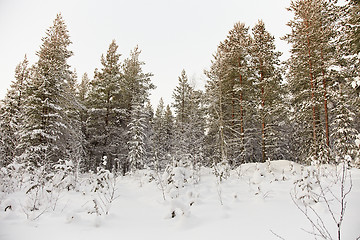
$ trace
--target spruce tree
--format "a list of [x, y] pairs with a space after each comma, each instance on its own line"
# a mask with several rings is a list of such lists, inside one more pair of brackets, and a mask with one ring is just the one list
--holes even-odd
[[335, 118], [332, 124], [334, 130], [332, 136], [334, 140], [334, 148], [337, 159], [340, 162], [347, 161], [354, 166], [356, 161], [359, 156], [359, 150], [355, 143], [358, 133], [354, 125], [354, 120], [356, 115], [353, 111], [353, 106], [356, 100], [350, 97], [353, 91], [352, 87], [347, 83], [339, 83], [338, 90], [334, 99], [336, 99], [337, 104], [332, 110], [333, 115], [334, 113]]
[[342, 57], [343, 55], [341, 67], [342, 66], [341, 72], [344, 78], [351, 83], [352, 88], [355, 90], [353, 93], [348, 93], [350, 98], [356, 100], [352, 106], [352, 110], [356, 115], [354, 122], [356, 129], [360, 131], [360, 67], [360, 60], [359, 56], [360, 50], [360, 46], [359, 42], [360, 36], [360, 28], [359, 24], [360, 18], [359, 16], [360, 12], [360, 3], [357, 1], [349, 1], [346, 5], [333, 10], [333, 15], [340, 15], [340, 19], [341, 27], [338, 32], [340, 36], [338, 39], [337, 50]]
[[333, 149], [338, 161], [345, 161], [353, 165], [359, 164], [359, 149], [356, 145], [356, 138], [359, 138], [360, 124], [359, 125], [360, 117], [360, 70], [359, 72], [360, 61], [358, 54], [360, 50], [358, 42], [359, 38], [359, 18], [360, 4], [355, 1], [349, 1], [346, 5], [333, 7], [330, 13], [335, 16], [336, 24], [340, 26], [336, 40], [336, 51], [341, 57], [339, 63], [341, 67], [332, 71], [337, 73], [337, 77], [330, 89], [331, 98], [334, 103], [334, 107], [330, 110], [334, 117], [331, 125], [332, 129]]
[[175, 160], [187, 162], [194, 165], [197, 163], [202, 162], [204, 153], [205, 116], [202, 101], [202, 93], [193, 89], [188, 82], [188, 79], [185, 70], [183, 70], [179, 79], [179, 84], [175, 89], [173, 95], [174, 101], [173, 106], [176, 113], [174, 131], [174, 139], [177, 139], [174, 143], [174, 154]]
[[348, 17], [347, 26], [350, 27], [349, 36], [350, 34], [350, 45], [353, 53], [358, 54], [360, 51], [360, 24], [359, 26], [360, 18], [360, 2], [355, 0], [352, 0], [348, 2], [348, 13], [347, 11]]
[[188, 77], [187, 76], [185, 70], [182, 70], [181, 75], [178, 79], [178, 85], [175, 89], [173, 93], [173, 97], [174, 101], [173, 106], [175, 110], [176, 120], [176, 121], [180, 128], [182, 127], [181, 125], [188, 121], [189, 116], [190, 96], [191, 98], [192, 89], [189, 83]]
[[178, 85], [173, 92], [173, 99], [174, 101], [172, 105], [175, 111], [175, 139], [177, 139], [174, 146], [174, 156], [177, 161], [187, 159], [188, 154], [186, 146], [189, 144], [186, 134], [190, 120], [191, 102], [191, 97], [193, 90], [188, 81], [188, 78], [186, 74], [185, 70], [182, 70], [181, 75], [178, 79]]
[[159, 168], [164, 168], [166, 165], [166, 160], [167, 154], [165, 149], [166, 139], [165, 118], [165, 108], [164, 103], [162, 98], [160, 98], [159, 103], [156, 110], [154, 118], [154, 126], [153, 124], [154, 132], [154, 139], [153, 137], [154, 145], [154, 154], [156, 163]]
[[261, 158], [264, 163], [268, 158], [273, 159], [277, 157], [275, 152], [279, 145], [280, 139], [279, 118], [282, 114], [281, 110], [284, 109], [280, 96], [284, 95], [281, 88], [281, 76], [279, 67], [280, 63], [279, 56], [280, 58], [281, 52], [276, 52], [275, 41], [274, 43], [275, 38], [266, 31], [264, 21], [259, 20], [256, 26], [252, 30], [252, 34], [253, 40], [251, 46], [251, 58], [255, 74], [254, 81], [254, 85], [256, 89], [258, 115], [259, 117], [259, 127], [261, 123]]
[[84, 73], [82, 77], [81, 81], [77, 86], [77, 97], [81, 106], [80, 116], [81, 127], [81, 131], [84, 133], [82, 134], [86, 134], [86, 122], [88, 117], [86, 104], [87, 102], [90, 89], [90, 80], [87, 74], [88, 73]]
[[36, 55], [40, 58], [35, 65], [28, 85], [25, 90], [24, 119], [24, 123], [20, 131], [20, 147], [22, 150], [22, 160], [31, 162], [36, 165], [51, 165], [64, 157], [66, 146], [66, 134], [69, 129], [69, 123], [65, 114], [67, 92], [66, 91], [67, 82], [71, 77], [70, 67], [66, 61], [74, 54], [67, 48], [71, 43], [66, 25], [60, 14], [58, 14], [52, 26], [47, 30], [46, 35], [42, 40], [42, 45]]
[[186, 138], [188, 142], [187, 147], [188, 147], [187, 151], [190, 159], [194, 167], [204, 163], [205, 159], [205, 128], [206, 128], [205, 124], [206, 120], [205, 115], [204, 99], [203, 92], [198, 90], [198, 91], [193, 90], [190, 99], [190, 111], [189, 113], [190, 119], [187, 125], [186, 134]]
[[145, 127], [144, 132], [145, 137], [144, 144], [146, 156], [145, 157], [146, 161], [145, 165], [150, 168], [153, 168], [155, 163], [154, 162], [155, 157], [154, 152], [155, 146], [154, 140], [155, 136], [154, 121], [154, 111], [150, 101], [147, 101], [147, 102], [144, 109]]
[[78, 115], [78, 127], [79, 133], [82, 137], [81, 141], [80, 141], [82, 152], [81, 156], [82, 156], [83, 163], [82, 166], [84, 171], [89, 171], [91, 166], [89, 163], [89, 151], [90, 146], [88, 142], [89, 138], [87, 130], [88, 110], [86, 104], [87, 104], [88, 96], [90, 89], [90, 80], [86, 72], [83, 75], [80, 83], [76, 84], [76, 92], [75, 92], [77, 100], [79, 104]]
[[165, 109], [164, 116], [164, 127], [165, 131], [164, 148], [168, 160], [170, 160], [173, 153], [174, 139], [174, 118], [170, 105], [167, 105]]
[[[133, 108], [134, 107], [140, 108], [135, 111], [140, 111], [144, 112], [145, 103], [149, 101], [150, 90], [154, 89], [156, 87], [152, 84], [151, 79], [152, 73], [143, 73], [143, 65], [146, 64], [139, 59], [141, 52], [137, 46], [130, 52], [130, 56], [124, 60], [122, 67], [123, 77], [120, 85], [122, 105], [126, 115], [125, 124], [126, 122], [127, 129], [125, 133], [127, 133], [124, 137], [128, 143], [128, 147], [129, 151], [126, 150], [122, 150], [123, 153], [126, 154], [126, 158], [121, 159], [123, 171], [124, 172], [130, 171], [130, 167], [142, 167], [144, 162], [143, 155], [138, 161], [142, 162], [138, 164], [134, 164], [133, 161], [135, 161], [134, 156], [134, 151], [130, 151], [135, 146], [130, 143], [133, 143], [134, 133], [128, 128], [132, 125], [134, 126]], [[130, 152], [132, 152], [130, 157]]]
[[85, 138], [84, 132], [82, 130], [83, 125], [82, 121], [84, 106], [78, 96], [77, 89], [77, 74], [75, 69], [70, 78], [66, 81], [65, 96], [66, 96], [65, 103], [64, 111], [66, 119], [68, 126], [65, 137], [66, 137], [66, 150], [65, 155], [63, 160], [72, 161], [75, 167], [75, 172], [79, 173], [84, 167], [85, 162], [83, 161], [86, 157]]
[[217, 164], [221, 162], [228, 163], [228, 149], [227, 142], [225, 138], [224, 129], [225, 125], [224, 116], [224, 96], [225, 96], [222, 84], [222, 80], [224, 77], [224, 67], [223, 69], [224, 61], [221, 49], [218, 47], [216, 54], [214, 56], [214, 60], [212, 60], [212, 64], [209, 71], [205, 71], [205, 73], [208, 78], [206, 85], [206, 92], [205, 97], [208, 119], [207, 123], [208, 132], [205, 139], [205, 145], [206, 147], [205, 152], [205, 156], [210, 159], [212, 159], [209, 164]]
[[129, 130], [128, 131], [129, 140], [128, 142], [129, 152], [128, 156], [129, 170], [134, 171], [138, 170], [143, 168], [146, 163], [146, 159], [145, 138], [146, 138], [145, 131], [146, 127], [145, 123], [146, 119], [146, 116], [144, 112], [144, 108], [138, 99], [133, 99], [133, 103], [131, 107], [131, 111], [130, 122], [128, 126]]
[[24, 60], [16, 66], [15, 73], [15, 81], [13, 81], [3, 101], [0, 111], [1, 118], [0, 123], [0, 157], [1, 161], [0, 165], [5, 166], [12, 162], [19, 155], [17, 148], [19, 144], [19, 136], [18, 134], [22, 126], [23, 111], [24, 99], [24, 93], [26, 85], [29, 80], [30, 74], [30, 70], [28, 66], [28, 60], [25, 54]]
[[154, 136], [153, 138], [154, 144], [155, 160], [158, 168], [163, 169], [169, 164], [171, 159], [173, 155], [174, 135], [174, 118], [170, 107], [168, 104], [165, 108], [162, 98], [161, 98], [155, 113], [153, 128], [154, 130]]

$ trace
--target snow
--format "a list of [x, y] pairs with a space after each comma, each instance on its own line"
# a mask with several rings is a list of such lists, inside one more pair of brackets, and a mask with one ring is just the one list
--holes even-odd
[[355, 141], [356, 146], [359, 148], [360, 148], [360, 134], [358, 134], [357, 139]]
[[[125, 176], [118, 177], [115, 184], [117, 197], [111, 204], [104, 204], [110, 214], [97, 215], [94, 210], [94, 200], [100, 201], [101, 192], [92, 192], [89, 184], [91, 176], [83, 175], [78, 190], [61, 191], [55, 209], [52, 207], [43, 213], [35, 220], [27, 220], [24, 208], [26, 194], [20, 191], [0, 195], [0, 240], [32, 239], [41, 240], [85, 239], [89, 240], [98, 239], [220, 239], [226, 238], [247, 239], [279, 239], [272, 232], [286, 239], [315, 239], [302, 229], [311, 230], [310, 224], [294, 203], [291, 196], [296, 182], [310, 174], [314, 167], [306, 167], [286, 161], [274, 161], [272, 162], [244, 164], [230, 172], [230, 176], [220, 181], [211, 168], [201, 168], [197, 173], [200, 179], [195, 181], [191, 178], [187, 168], [179, 167], [161, 179], [157, 178], [155, 173], [149, 170], [145, 170]], [[348, 199], [348, 203], [343, 224], [343, 239], [356, 239], [360, 234], [360, 209], [358, 204], [360, 200], [360, 169], [351, 169], [353, 187]], [[324, 219], [332, 233], [336, 233], [336, 227], [323, 203], [315, 203], [314, 207]], [[332, 182], [331, 187], [336, 194], [339, 185], [332, 180], [336, 175], [336, 167], [329, 165], [322, 168], [328, 182]], [[163, 181], [166, 185], [164, 201], [159, 181]], [[169, 177], [173, 178], [173, 183], [168, 184]], [[5, 211], [6, 206], [12, 207]]]
[[352, 87], [355, 88], [359, 87], [360, 85], [360, 77], [356, 76], [358, 77], [355, 77], [353, 81], [351, 83]]

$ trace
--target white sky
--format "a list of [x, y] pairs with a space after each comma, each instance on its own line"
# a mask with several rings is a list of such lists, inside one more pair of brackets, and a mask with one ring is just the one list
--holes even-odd
[[[152, 93], [151, 99], [155, 109], [161, 96], [167, 104], [171, 103], [172, 92], [177, 84], [181, 70], [185, 69], [190, 79], [196, 80], [198, 88], [202, 86], [206, 79], [202, 71], [209, 68], [212, 55], [216, 50], [217, 45], [226, 38], [228, 32], [233, 26], [235, 22], [240, 21], [251, 27], [255, 25], [258, 19], [263, 19], [268, 31], [275, 36], [278, 49], [283, 52], [287, 52], [289, 48], [284, 41], [278, 39], [291, 30], [285, 25], [292, 15], [284, 9], [290, 5], [290, 0], [130, 0], [103, 0], [99, 1], [91, 0], [63, 0], [59, 1], [45, 0], [0, 0], [0, 100], [4, 97], [7, 89], [14, 78], [14, 70], [17, 64], [22, 61], [26, 53], [31, 64], [35, 63], [37, 59], [35, 54], [39, 49], [46, 30], [52, 25], [57, 13], [61, 12], [68, 27], [71, 39], [73, 43], [70, 48], [74, 52], [74, 56], [70, 58], [69, 64], [77, 70], [79, 80], [85, 71], [92, 78], [95, 67], [100, 67], [100, 54], [105, 54], [113, 38], [119, 46], [118, 52], [122, 54], [122, 59], [129, 56], [129, 52], [138, 44], [142, 51], [141, 60], [146, 61], [145, 72], [152, 72], [154, 76], [151, 81], [158, 87]], [[288, 57], [288, 52], [282, 58]]]

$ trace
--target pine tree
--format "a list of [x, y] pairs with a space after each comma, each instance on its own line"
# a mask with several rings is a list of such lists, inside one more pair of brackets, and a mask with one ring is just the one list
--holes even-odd
[[101, 163], [101, 161], [105, 155], [107, 159], [107, 168], [112, 169], [121, 158], [124, 162], [127, 157], [124, 153], [126, 151], [125, 147], [127, 142], [124, 136], [127, 123], [125, 122], [126, 116], [122, 99], [123, 96], [121, 86], [121, 82], [123, 77], [121, 71], [121, 65], [119, 59], [121, 55], [117, 53], [118, 46], [114, 39], [109, 46], [106, 56], [102, 55], [101, 60], [102, 68], [100, 70], [95, 70], [94, 80], [90, 82], [91, 86], [88, 95], [86, 103], [88, 110], [87, 136], [89, 144], [89, 158], [92, 169], [96, 169]]
[[253, 73], [250, 58], [251, 37], [248, 32], [248, 28], [242, 23], [236, 23], [229, 33], [226, 39], [219, 44], [218, 50], [209, 75], [210, 80], [214, 82], [208, 85], [212, 85], [212, 92], [217, 100], [215, 104], [217, 111], [215, 116], [221, 124], [220, 131], [220, 139], [222, 139], [219, 143], [222, 159], [226, 158], [230, 165], [236, 165], [246, 161], [255, 161], [259, 159], [261, 152], [259, 150], [257, 136], [256, 132], [258, 128], [252, 117], [257, 113], [257, 107], [255, 104], [255, 89], [253, 85]]
[[1, 119], [0, 122], [0, 157], [1, 161], [0, 165], [5, 166], [12, 162], [14, 158], [18, 156], [17, 148], [19, 143], [19, 137], [18, 133], [22, 125], [22, 116], [24, 101], [24, 93], [26, 85], [29, 80], [30, 74], [30, 70], [28, 66], [28, 60], [25, 54], [24, 60], [16, 66], [15, 73], [15, 81], [13, 81], [3, 101], [3, 105], [0, 110]]
[[[334, 17], [331, 13], [332, 4], [326, 1], [304, 0], [292, 1], [289, 10], [294, 13], [294, 19], [287, 24], [292, 28], [292, 33], [286, 36], [285, 39], [292, 44], [291, 57], [287, 64], [289, 69], [288, 74], [289, 84], [289, 88], [293, 96], [293, 105], [295, 109], [296, 119], [301, 132], [304, 133], [302, 139], [302, 157], [305, 158], [310, 156], [315, 157], [320, 153], [328, 151], [330, 144], [330, 135], [328, 109], [329, 92], [329, 87], [334, 79], [332, 70], [338, 61], [338, 55], [336, 54], [334, 41], [337, 30]], [[320, 161], [328, 161], [325, 159], [316, 159]]]
[[238, 164], [245, 161], [253, 161], [258, 158], [255, 152], [258, 147], [256, 147], [256, 132], [257, 126], [250, 117], [256, 114], [256, 107], [253, 103], [254, 92], [250, 59], [250, 54], [251, 38], [248, 32], [249, 29], [242, 23], [236, 23], [233, 28], [229, 32], [227, 37], [219, 46], [222, 52], [222, 56], [224, 59], [222, 66], [224, 69], [224, 74], [222, 78], [222, 87], [223, 91], [226, 95], [224, 98], [224, 119], [226, 124], [224, 129], [229, 148], [230, 164]]
[[141, 49], [140, 51], [137, 45], [130, 53], [130, 57], [124, 60], [122, 67], [123, 73], [123, 80], [121, 84], [122, 94], [123, 96], [122, 100], [126, 110], [131, 111], [132, 101], [140, 101], [140, 104], [143, 104], [148, 101], [150, 90], [154, 89], [155, 87], [151, 82], [152, 73], [144, 73], [142, 67], [142, 66], [146, 64], [138, 59], [141, 53]]
[[47, 31], [46, 35], [42, 40], [43, 42], [37, 54], [39, 59], [35, 65], [28, 85], [25, 91], [24, 118], [24, 123], [20, 131], [22, 155], [22, 160], [31, 162], [36, 165], [51, 165], [64, 157], [66, 145], [66, 140], [65, 136], [69, 126], [64, 111], [67, 97], [66, 88], [67, 81], [71, 78], [71, 74], [70, 67], [67, 63], [68, 58], [74, 54], [67, 48], [71, 43], [66, 25], [60, 14], [58, 14], [53, 25]]
[[251, 46], [251, 53], [253, 66], [255, 73], [254, 84], [257, 89], [256, 91], [258, 110], [258, 115], [260, 119], [259, 123], [261, 123], [261, 158], [264, 163], [267, 158], [273, 159], [276, 158], [275, 151], [279, 144], [280, 133], [278, 127], [279, 123], [278, 118], [281, 114], [282, 106], [281, 96], [283, 93], [281, 90], [281, 77], [279, 68], [280, 62], [279, 58], [281, 53], [275, 51], [274, 37], [270, 35], [270, 33], [266, 31], [264, 22], [260, 20], [252, 30], [253, 40]]

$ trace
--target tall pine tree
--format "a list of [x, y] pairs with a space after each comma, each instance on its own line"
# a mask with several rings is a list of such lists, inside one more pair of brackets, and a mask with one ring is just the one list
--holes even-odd
[[279, 56], [280, 58], [281, 52], [276, 52], [275, 41], [274, 43], [275, 38], [266, 31], [264, 22], [260, 20], [252, 30], [253, 40], [251, 46], [251, 58], [255, 74], [254, 83], [256, 90], [257, 101], [256, 102], [258, 106], [259, 126], [261, 126], [261, 158], [264, 163], [268, 158], [275, 159], [279, 157], [276, 153], [279, 147], [281, 134], [279, 130], [279, 123], [278, 118], [282, 115], [280, 111], [284, 109], [281, 98], [283, 94], [281, 86], [281, 76], [279, 67], [280, 63]]
[[107, 160], [107, 168], [112, 169], [120, 159], [126, 158], [126, 150], [124, 147], [127, 141], [124, 137], [126, 129], [126, 113], [124, 107], [122, 96], [121, 83], [123, 77], [121, 72], [120, 55], [117, 51], [118, 47], [114, 39], [109, 46], [106, 56], [101, 55], [101, 60], [102, 68], [99, 70], [95, 70], [95, 74], [94, 79], [90, 82], [91, 86], [88, 95], [86, 103], [88, 110], [89, 117], [87, 127], [87, 133], [89, 145], [89, 163], [94, 170], [101, 164], [101, 160], [106, 156]]
[[292, 28], [292, 33], [284, 37], [292, 45], [291, 56], [287, 64], [289, 70], [287, 75], [289, 84], [289, 88], [292, 94], [294, 111], [298, 129], [301, 133], [302, 158], [309, 157], [318, 161], [328, 161], [329, 154], [323, 154], [329, 151], [330, 143], [330, 118], [328, 113], [329, 89], [329, 85], [332, 85], [334, 80], [334, 71], [332, 71], [339, 61], [337, 52], [335, 50], [335, 40], [337, 30], [334, 17], [330, 11], [333, 7], [332, 3], [324, 0], [319, 1], [311, 0], [299, 0], [291, 2], [289, 10], [294, 13], [294, 19], [287, 24]]

